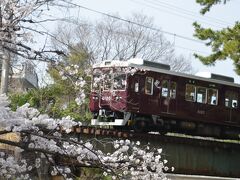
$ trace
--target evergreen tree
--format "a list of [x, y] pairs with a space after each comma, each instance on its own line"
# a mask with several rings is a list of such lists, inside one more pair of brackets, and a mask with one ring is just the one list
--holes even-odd
[[[237, 74], [240, 74], [240, 23], [238, 22], [237, 21], [233, 27], [227, 27], [220, 30], [214, 30], [210, 28], [204, 28], [199, 24], [196, 22], [193, 24], [195, 28], [195, 36], [200, 39], [206, 41], [206, 45], [211, 47], [212, 51], [212, 53], [208, 56], [204, 56], [197, 54], [194, 55], [201, 60], [204, 64], [209, 65], [214, 65], [214, 63], [218, 60], [225, 60], [229, 58], [234, 61], [233, 62], [235, 66], [235, 70]], [[201, 9], [201, 13], [204, 14], [208, 11], [210, 11], [211, 7], [216, 4], [222, 3], [226, 3], [226, 0], [197, 0], [195, 1], [204, 7]]]

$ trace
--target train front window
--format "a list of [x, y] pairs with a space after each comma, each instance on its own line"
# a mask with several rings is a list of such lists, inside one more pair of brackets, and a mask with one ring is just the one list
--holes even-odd
[[102, 81], [101, 74], [102, 74], [100, 69], [94, 69], [93, 71], [92, 86], [92, 90], [95, 91], [99, 91], [101, 87], [102, 83]]
[[101, 83], [101, 79], [99, 74], [98, 76], [97, 74], [93, 76], [92, 85], [92, 89], [96, 91], [100, 90]]
[[104, 86], [104, 90], [110, 90], [111, 88], [111, 74], [106, 74], [104, 77], [104, 83], [103, 81]]
[[206, 88], [201, 87], [197, 87], [197, 102], [200, 103], [206, 103], [206, 93], [207, 95], [206, 91], [207, 92], [206, 89]]
[[113, 89], [116, 90], [124, 90], [126, 86], [126, 74], [120, 73], [115, 73], [114, 76], [113, 85]]
[[111, 88], [112, 82], [112, 69], [110, 68], [97, 68], [93, 70], [93, 76], [92, 89], [95, 91], [99, 91], [101, 89], [105, 90], [109, 90]]

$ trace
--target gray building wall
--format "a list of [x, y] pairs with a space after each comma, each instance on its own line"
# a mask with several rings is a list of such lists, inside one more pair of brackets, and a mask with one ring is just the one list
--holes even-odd
[[9, 91], [12, 92], [25, 92], [29, 90], [34, 88], [38, 88], [38, 77], [36, 73], [33, 65], [29, 63], [25, 63], [18, 66], [15, 66], [11, 72], [10, 71], [11, 75], [9, 77]]

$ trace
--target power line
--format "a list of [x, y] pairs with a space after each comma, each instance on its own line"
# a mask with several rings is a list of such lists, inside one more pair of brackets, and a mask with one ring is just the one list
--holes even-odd
[[[174, 12], [173, 12], [169, 9], [173, 9], [172, 8], [164, 6], [165, 5], [160, 5], [153, 2], [149, 2], [149, 0], [146, 4], [146, 2], [142, 3], [144, 2], [139, 2], [135, 0], [130, 0], [133, 2], [137, 4], [141, 4], [150, 8], [154, 9], [158, 11], [164, 12], [179, 17], [192, 21], [196, 21], [196, 19], [189, 17], [189, 16], [189, 14], [185, 13], [184, 14], [188, 15], [188, 16], [181, 15], [184, 13], [180, 12], [176, 12], [179, 10], [174, 9]], [[208, 22], [204, 20], [198, 20], [199, 22], [207, 24], [211, 26], [213, 26], [219, 28], [225, 28], [221, 25], [218, 25]], [[166, 9], [158, 8], [160, 7], [167, 8], [167, 11]], [[194, 15], [190, 15], [191, 16], [196, 16]], [[150, 5], [153, 4], [155, 5]]]
[[[202, 51], [196, 50], [181, 46], [175, 44], [175, 37], [174, 35], [174, 40], [173, 44], [175, 48], [180, 49], [181, 49], [197, 53], [199, 53], [207, 55], [209, 53]], [[56, 36], [48, 32], [47, 34], [53, 38], [60, 43], [68, 47], [69, 47], [74, 50], [77, 51], [75, 48], [56, 38]], [[113, 33], [122, 35], [127, 36], [131, 36], [132, 38], [132, 36], [126, 33], [118, 32], [120, 31], [114, 31], [113, 29]], [[70, 24], [76, 25], [76, 21], [65, 20], [65, 21], [62, 22], [72, 23]], [[160, 44], [162, 43], [155, 40], [150, 39], [146, 39], [149, 41], [154, 43], [158, 43]], [[42, 28], [44, 28], [47, 32], [48, 30], [46, 28], [42, 26]], [[49, 16], [52, 17], [57, 18], [54, 16]], [[63, 20], [64, 19], [61, 19], [59, 20]], [[92, 27], [90, 28], [94, 29]], [[91, 26], [95, 26], [93, 25], [92, 25]]]
[[177, 45], [174, 45], [174, 47], [185, 50], [193, 52], [207, 55], [208, 53], [209, 55], [209, 53], [202, 51], [192, 49], [181, 46]]
[[[142, 24], [137, 23], [124, 19], [111, 15], [105, 13], [99, 12], [100, 13], [104, 15], [106, 15], [113, 18], [126, 22], [136, 24], [134, 25], [139, 25], [139, 26], [147, 28], [155, 31], [159, 31], [160, 32], [165, 33], [165, 31], [159, 30], [161, 29], [156, 29], [151, 27], [147, 27], [144, 25], [140, 25]], [[60, 43], [76, 51], [78, 50], [75, 48], [68, 44], [67, 44], [59, 39], [54, 35], [49, 32], [46, 28], [47, 27], [42, 26], [42, 28], [46, 30], [45, 34], [46, 34], [53, 38]], [[185, 50], [197, 53], [205, 54], [209, 54], [206, 52], [205, 52], [188, 48], [187, 47], [179, 46], [174, 43], [174, 47]], [[181, 37], [180, 35], [174, 34], [166, 31], [166, 33], [166, 34], [173, 35], [175, 40], [175, 37]], [[66, 22], [71, 23], [75, 25], [77, 23], [69, 20], [65, 20]], [[130, 36], [127, 34], [121, 33], [117, 31], [114, 31], [114, 33]], [[153, 43], [158, 43], [157, 41], [148, 39], [148, 41], [155, 42]], [[98, 14], [98, 11], [90, 9], [90, 10], [95, 12], [96, 11]], [[186, 39], [183, 35], [183, 39], [189, 40], [189, 38]], [[203, 42], [193, 40], [195, 41], [193, 42], [198, 42], [202, 43]], [[76, 5], [80, 8], [82, 8], [82, 6], [78, 5]], [[89, 8], [84, 7], [83, 9], [87, 9], [88, 10]], [[73, 3], [69, 3], [71, 4], [77, 6]], [[51, 17], [53, 17], [52, 15]]]
[[71, 5], [76, 6], [83, 9], [99, 14], [110, 17], [114, 19], [115, 19], [129, 23], [148, 29], [170, 35], [183, 39], [198, 43], [202, 44], [206, 44], [204, 42], [188, 37], [181, 35], [166, 31], [164, 31], [160, 29], [148, 26], [135, 22], [119, 17], [109, 14], [99, 11], [93, 9], [80, 5], [79, 5], [75, 3], [69, 2], [65, 2]]
[[192, 16], [209, 21], [209, 20], [214, 21], [214, 23], [220, 24], [226, 26], [232, 26], [233, 24], [229, 22], [221, 20], [221, 19], [211, 17], [206, 15], [202, 16], [196, 15], [195, 12], [179, 7], [169, 3], [164, 2], [160, 0], [154, 0], [154, 3], [153, 0], [144, 0], [146, 1], [150, 1], [148, 2], [152, 1], [151, 3], [159, 5], [157, 6], [162, 6], [167, 8], [172, 9], [175, 11], [180, 11], [188, 15]]

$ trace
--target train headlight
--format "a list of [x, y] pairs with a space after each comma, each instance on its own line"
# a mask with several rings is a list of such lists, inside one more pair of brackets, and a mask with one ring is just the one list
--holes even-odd
[[118, 96], [115, 97], [116, 101], [118, 101], [122, 99], [122, 97]]
[[98, 96], [93, 96], [93, 100], [97, 100], [96, 101], [98, 100]]

